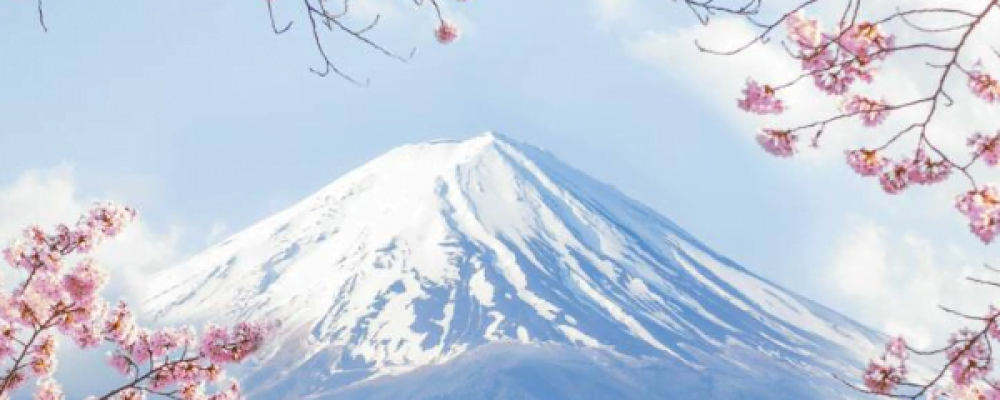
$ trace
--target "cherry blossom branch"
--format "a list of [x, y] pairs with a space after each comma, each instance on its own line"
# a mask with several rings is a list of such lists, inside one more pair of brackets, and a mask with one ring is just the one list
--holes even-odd
[[[310, 68], [310, 71], [320, 77], [324, 77], [334, 74], [358, 86], [367, 87], [370, 83], [369, 79], [359, 79], [341, 69], [334, 61], [321, 36], [322, 26], [328, 31], [338, 31], [359, 42], [367, 47], [388, 58], [401, 62], [409, 62], [414, 56], [417, 49], [413, 48], [406, 55], [390, 50], [368, 36], [378, 26], [382, 19], [381, 14], [376, 14], [372, 21], [361, 27], [357, 28], [352, 27], [344, 20], [350, 17], [350, 0], [342, 0], [342, 11], [335, 14], [329, 12], [327, 5], [328, 0], [302, 0], [311, 33], [313, 44], [323, 63], [323, 68]], [[457, 28], [445, 19], [440, 5], [437, 0], [429, 0], [430, 4], [438, 21], [438, 27], [434, 32], [439, 42], [446, 44], [455, 40], [459, 34]], [[268, 10], [268, 15], [273, 32], [278, 35], [284, 34], [292, 28], [293, 22], [291, 21], [279, 28], [271, 0], [265, 0]], [[425, 3], [421, 0], [415, 0], [414, 4], [419, 7]]]
[[[968, 218], [970, 230], [984, 242], [989, 244], [1000, 232], [1000, 194], [994, 186], [980, 186], [971, 170], [980, 160], [991, 166], [1000, 165], [1000, 131], [995, 135], [974, 134], [966, 142], [974, 149], [968, 159], [960, 160], [943, 150], [935, 139], [942, 109], [953, 106], [959, 101], [949, 89], [956, 76], [967, 79], [971, 94], [989, 103], [1000, 103], [1000, 83], [977, 62], [970, 67], [965, 60], [976, 56], [969, 54], [970, 40], [993, 12], [1000, 9], [1000, 0], [984, 0], [978, 12], [945, 7], [898, 9], [868, 21], [862, 21], [862, 0], [847, 0], [830, 32], [822, 30], [818, 19], [805, 17], [804, 12], [817, 4], [817, 0], [805, 0], [788, 9], [769, 22], [759, 22], [754, 13], [731, 13], [742, 17], [758, 31], [751, 39], [733, 48], [713, 49], [694, 42], [701, 51], [723, 56], [741, 53], [756, 45], [765, 44], [782, 29], [788, 36], [780, 43], [790, 58], [801, 65], [803, 71], [778, 84], [761, 84], [750, 78], [737, 105], [745, 111], [758, 114], [780, 114], [786, 111], [785, 102], [778, 96], [810, 77], [820, 93], [838, 98], [842, 106], [830, 115], [785, 128], [764, 128], [756, 138], [765, 151], [781, 157], [788, 157], [796, 153], [800, 135], [810, 134], [813, 147], [818, 147], [822, 136], [835, 128], [842, 128], [842, 123], [859, 118], [865, 127], [878, 127], [891, 115], [912, 109], [920, 113], [878, 145], [845, 152], [847, 162], [860, 176], [877, 177], [883, 189], [890, 194], [897, 194], [914, 185], [938, 184], [958, 172], [968, 180], [970, 189], [960, 197], [955, 207]], [[860, 95], [855, 92], [857, 86], [877, 80], [880, 66], [888, 59], [901, 58], [904, 54], [926, 55], [923, 64], [932, 69], [930, 87], [911, 98], [892, 101]], [[915, 144], [911, 156], [893, 160], [885, 155], [904, 137], [913, 137]], [[914, 43], [896, 44], [896, 36], [887, 32], [885, 26], [891, 22], [918, 35]], [[919, 17], [936, 20], [936, 25], [925, 24]]]
[[[262, 347], [273, 325], [242, 322], [231, 328], [211, 326], [205, 329], [194, 356], [189, 351], [198, 339], [191, 328], [149, 330], [137, 326], [128, 305], [122, 302], [108, 313], [108, 304], [100, 296], [100, 290], [107, 282], [107, 274], [86, 257], [67, 271], [64, 265], [67, 257], [74, 253], [85, 254], [101, 241], [117, 235], [134, 216], [132, 209], [110, 205], [98, 205], [72, 228], [61, 224], [52, 235], [37, 227], [29, 227], [21, 238], [2, 250], [4, 260], [16, 270], [21, 270], [27, 277], [10, 293], [0, 293], [0, 355], [7, 372], [0, 379], [0, 398], [7, 398], [27, 381], [34, 379], [34, 399], [63, 399], [62, 389], [52, 377], [56, 364], [56, 332], [71, 339], [82, 349], [93, 348], [104, 342], [117, 347], [109, 362], [130, 380], [102, 398], [134, 398], [145, 393], [180, 399], [202, 398], [205, 383], [215, 382], [221, 375], [223, 366], [242, 362]], [[226, 386], [214, 385], [218, 390], [211, 398], [219, 400], [234, 400], [240, 398], [239, 383], [231, 382]], [[139, 366], [149, 363], [146, 372]]]
[[714, 0], [684, 0], [685, 5], [690, 9], [702, 24], [708, 24], [710, 17], [720, 13], [749, 16], [756, 15], [759, 11], [762, 4], [762, 0], [751, 0], [741, 5], [735, 6], [720, 5]]
[[[1000, 311], [992, 307], [985, 317], [960, 312], [948, 307], [940, 306], [944, 312], [983, 324], [980, 328], [975, 330], [964, 328], [952, 335], [947, 346], [932, 350], [921, 350], [911, 347], [901, 338], [897, 337], [889, 341], [883, 354], [877, 359], [871, 361], [864, 374], [863, 387], [848, 382], [838, 377], [841, 382], [860, 392], [892, 398], [917, 399], [926, 396], [933, 398], [995, 398], [1000, 395], [1000, 388], [987, 377], [993, 368], [993, 340], [1000, 340]], [[945, 355], [946, 362], [926, 382], [907, 381], [908, 372], [907, 363], [910, 354], [925, 356]], [[995, 287], [1000, 286], [997, 282], [969, 277], [969, 281]], [[943, 385], [946, 379], [950, 382], [950, 386]]]
[[[315, 46], [324, 64], [322, 68], [310, 68], [310, 71], [320, 77], [328, 77], [331, 73], [359, 86], [369, 86], [369, 79], [360, 80], [345, 72], [334, 62], [321, 37], [321, 26], [326, 27], [328, 31], [334, 31], [334, 28], [388, 58], [403, 62], [407, 62], [415, 56], [416, 48], [411, 49], [406, 56], [390, 50], [367, 36], [367, 34], [374, 30], [381, 20], [381, 15], [376, 15], [373, 21], [360, 28], [353, 28], [344, 20], [350, 17], [350, 0], [302, 0]], [[459, 32], [457, 27], [445, 19], [441, 5], [437, 0], [429, 0], [425, 2], [430, 5], [438, 22], [438, 26], [434, 32], [436, 39], [443, 44], [451, 43], [458, 37]], [[293, 28], [294, 20], [283, 24], [278, 24], [273, 0], [265, 0], [270, 26], [274, 34], [279, 35], [285, 34]], [[48, 32], [44, 11], [43, 0], [36, 0], [39, 23], [44, 32]], [[344, 9], [339, 13], [333, 14], [328, 11], [328, 1], [340, 1]], [[419, 7], [425, 4], [424, 0], [414, 0], [413, 4]], [[455, 0], [462, 3], [467, 0]]]
[[37, 0], [37, 11], [38, 15], [39, 23], [42, 28], [44, 32], [48, 33], [48, 28], [46, 24], [45, 19], [43, 4], [43, 0]]

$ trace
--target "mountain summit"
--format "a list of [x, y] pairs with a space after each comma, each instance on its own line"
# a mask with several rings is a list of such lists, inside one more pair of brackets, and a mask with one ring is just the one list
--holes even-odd
[[882, 339], [876, 333], [805, 298], [766, 281], [709, 249], [663, 216], [558, 160], [547, 152], [492, 132], [463, 141], [444, 140], [399, 147], [355, 170], [297, 204], [258, 223], [155, 278], [161, 285], [146, 305], [162, 323], [262, 319], [282, 322], [274, 347], [247, 374], [247, 385], [257, 398], [406, 399], [666, 399], [711, 398], [823, 399], [854, 396], [830, 375], [855, 376]]

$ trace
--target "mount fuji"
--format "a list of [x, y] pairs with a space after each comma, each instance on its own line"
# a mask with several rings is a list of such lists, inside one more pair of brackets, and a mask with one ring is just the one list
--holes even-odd
[[144, 308], [162, 323], [255, 320], [279, 321], [272, 347], [240, 372], [251, 399], [540, 399], [818, 399], [861, 398], [833, 376], [853, 378], [884, 341], [882, 335], [808, 299], [765, 280], [715, 252], [660, 214], [565, 164], [544, 150], [490, 132], [467, 140], [444, 140], [399, 147], [360, 167], [297, 204], [250, 227], [152, 279], [158, 284]]

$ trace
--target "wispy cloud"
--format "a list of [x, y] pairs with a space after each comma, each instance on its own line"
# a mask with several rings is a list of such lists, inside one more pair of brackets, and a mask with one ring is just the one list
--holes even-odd
[[[0, 243], [6, 243], [20, 234], [26, 226], [35, 224], [49, 229], [59, 223], [73, 224], [95, 201], [119, 201], [124, 200], [113, 195], [106, 198], [97, 198], [80, 193], [75, 181], [72, 167], [64, 165], [53, 168], [30, 170], [23, 173], [14, 181], [6, 186], [0, 186]], [[170, 227], [164, 232], [154, 231], [144, 224], [140, 215], [139, 220], [116, 238], [103, 244], [92, 256], [112, 273], [112, 282], [106, 293], [113, 298], [122, 297], [136, 302], [143, 294], [145, 277], [149, 271], [157, 269], [177, 260], [180, 255], [177, 250], [179, 239], [182, 231], [181, 227]]]
[[945, 306], [974, 315], [986, 315], [991, 288], [967, 281], [965, 277], [990, 277], [989, 271], [982, 267], [981, 261], [969, 255], [954, 245], [935, 243], [926, 237], [913, 233], [899, 234], [893, 230], [869, 220], [854, 223], [852, 231], [836, 244], [835, 254], [826, 271], [830, 288], [845, 302], [841, 305], [852, 309], [852, 315], [890, 334], [900, 334], [919, 346], [931, 346], [943, 343], [947, 335], [969, 322], [942, 311], [938, 306]]

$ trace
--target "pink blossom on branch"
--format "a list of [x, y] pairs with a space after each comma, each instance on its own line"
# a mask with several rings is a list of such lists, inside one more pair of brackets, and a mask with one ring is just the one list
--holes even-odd
[[798, 138], [796, 135], [786, 131], [765, 129], [757, 135], [757, 141], [767, 152], [780, 157], [789, 157], [796, 152], [794, 145]]
[[876, 150], [862, 149], [852, 150], [846, 152], [846, 158], [849, 165], [861, 176], [875, 176], [881, 173], [890, 161], [888, 158], [884, 157]]
[[[56, 350], [59, 336], [68, 338], [81, 348], [91, 348], [105, 342], [115, 348], [107, 362], [113, 369], [127, 378], [127, 383], [101, 397], [117, 399], [142, 399], [148, 393], [184, 392], [189, 399], [218, 400], [240, 398], [238, 383], [218, 384], [224, 365], [244, 361], [263, 346], [272, 325], [242, 322], [231, 329], [210, 327], [205, 336], [215, 340], [199, 342], [193, 328], [164, 328], [152, 330], [137, 326], [131, 310], [123, 301], [112, 309], [99, 293], [108, 281], [108, 274], [91, 259], [83, 258], [71, 269], [64, 268], [73, 254], [86, 254], [102, 241], [117, 236], [136, 214], [131, 209], [110, 204], [101, 204], [96, 206], [73, 227], [60, 225], [51, 233], [37, 227], [28, 228], [22, 237], [3, 250], [4, 260], [26, 277], [9, 292], [0, 291], [0, 356], [5, 374], [0, 376], [0, 399], [7, 398], [30, 381], [34, 381], [34, 399], [63, 399], [59, 384], [51, 378], [58, 365]], [[217, 390], [208, 395], [209, 383]], [[216, 333], [225, 332], [221, 339]]]
[[785, 21], [785, 27], [788, 31], [788, 37], [794, 43], [804, 52], [815, 51], [824, 42], [823, 32], [819, 26], [819, 20], [812, 18], [808, 18], [801, 12], [794, 12]]
[[977, 69], [975, 70], [969, 71], [969, 88], [975, 95], [988, 102], [992, 103], [1000, 101], [1000, 82], [987, 73]]
[[877, 126], [885, 120], [888, 114], [888, 109], [884, 100], [879, 101], [866, 98], [858, 95], [854, 95], [845, 103], [844, 108], [845, 112], [859, 115], [864, 125], [871, 127]]
[[453, 42], [458, 38], [459, 34], [458, 27], [451, 23], [447, 21], [442, 20], [439, 25], [435, 30], [435, 36], [438, 41], [443, 44], [449, 44]]
[[987, 338], [982, 334], [966, 328], [961, 330], [952, 336], [945, 354], [949, 361], [953, 381], [959, 386], [967, 386], [985, 377], [992, 370], [991, 351], [988, 347]]
[[[760, 114], [776, 114], [784, 112], [792, 105], [776, 97], [775, 93], [809, 81], [818, 89], [815, 94], [839, 100], [842, 106], [821, 117], [813, 117], [790, 128], [774, 127], [757, 134], [757, 139], [767, 153], [785, 158], [795, 152], [792, 138], [809, 134], [815, 148], [823, 138], [857, 115], [866, 127], [883, 127], [890, 113], [904, 124], [890, 135], [871, 135], [881, 143], [866, 143], [865, 148], [879, 149], [879, 157], [850, 150], [846, 153], [848, 164], [861, 176], [879, 176], [880, 184], [888, 194], [899, 194], [912, 184], [927, 185], [939, 183], [954, 175], [967, 178], [973, 191], [980, 187], [970, 169], [980, 156], [988, 166], [1000, 165], [1000, 147], [995, 136], [976, 135], [968, 142], [974, 149], [971, 161], [959, 162], [934, 141], [946, 136], [939, 116], [962, 100], [952, 88], [958, 79], [971, 90], [964, 94], [993, 103], [1000, 102], [1000, 81], [986, 71], [978, 60], [985, 57], [1000, 57], [1000, 52], [990, 35], [979, 35], [984, 26], [995, 25], [995, 16], [1000, 15], [1000, 0], [983, 0], [970, 10], [907, 3], [891, 10], [862, 6], [863, 1], [843, 3], [841, 11], [833, 13], [814, 1], [800, 1], [773, 12], [762, 12], [760, 2], [748, 2], [744, 8], [711, 7], [692, 1], [685, 1], [707, 24], [710, 15], [722, 13], [744, 18], [758, 33], [747, 41], [730, 49], [716, 50], [699, 46], [699, 50], [719, 55], [735, 55], [758, 45], [780, 43], [784, 54], [801, 68], [773, 86], [762, 85], [749, 78], [737, 105], [744, 111]], [[897, 59], [904, 68], [917, 70], [931, 78], [914, 80], [913, 90], [891, 90], [893, 86], [873, 85], [864, 89], [872, 93], [862, 96], [851, 92], [864, 83], [880, 83], [883, 64]], [[983, 242], [991, 242], [997, 231], [998, 215], [993, 212], [967, 213], [971, 229]], [[889, 165], [885, 154], [902, 143], [915, 143], [919, 146], [916, 157]], [[805, 16], [817, 9], [828, 19]], [[782, 31], [785, 40], [773, 40]], [[885, 99], [891, 94], [894, 98], [891, 106]], [[940, 21], [940, 27], [930, 21]]]
[[890, 364], [883, 359], [879, 360], [871, 360], [863, 375], [863, 381], [866, 388], [877, 394], [890, 394], [902, 380], [904, 375], [898, 367]]
[[995, 187], [987, 186], [980, 189], [974, 189], [959, 197], [956, 202], [956, 207], [960, 212], [968, 217], [969, 221], [970, 230], [985, 243], [990, 243], [997, 234], [1000, 229], [1000, 197], [997, 192]]
[[977, 133], [974, 136], [968, 139], [967, 144], [974, 149], [972, 155], [981, 157], [986, 164], [990, 166], [996, 166], [1000, 161], [1000, 133], [992, 136], [988, 136]]
[[761, 85], [752, 79], [748, 79], [746, 88], [743, 90], [744, 98], [737, 101], [739, 107], [745, 111], [760, 114], [780, 114], [785, 110], [784, 103], [775, 97], [776, 91], [771, 87], [767, 85]]
[[795, 12], [788, 17], [786, 21], [786, 28], [790, 39], [803, 50], [813, 50], [820, 46], [823, 36], [822, 32], [819, 27], [819, 21], [815, 19], [806, 17], [800, 12]]
[[910, 175], [913, 168], [913, 163], [908, 160], [904, 160], [897, 163], [888, 170], [881, 174], [879, 180], [884, 191], [889, 194], [898, 194], [908, 187]]
[[866, 388], [873, 393], [886, 395], [892, 393], [895, 388], [905, 381], [908, 371], [906, 363], [908, 356], [908, 352], [905, 341], [901, 338], [897, 337], [890, 340], [884, 352], [881, 357], [870, 361], [863, 374], [863, 383]]
[[51, 379], [46, 379], [41, 381], [34, 396], [34, 400], [63, 400], [64, 398], [62, 390], [58, 383]]
[[943, 160], [932, 160], [925, 155], [922, 150], [918, 150], [917, 157], [909, 173], [908, 180], [913, 183], [925, 185], [929, 185], [942, 182], [952, 175], [952, 165]]
[[884, 60], [888, 55], [893, 46], [895, 40], [894, 36], [886, 34], [878, 24], [867, 22], [849, 26], [847, 29], [841, 32], [838, 42], [842, 49], [852, 56], [857, 59], [859, 64], [863, 66], [874, 60]]
[[810, 74], [816, 87], [828, 95], [841, 95], [847, 92], [850, 87], [859, 78], [868, 80], [870, 75], [862, 70], [849, 64], [844, 64], [843, 60], [834, 57], [832, 52], [828, 50], [824, 50], [803, 59], [802, 63], [803, 69], [810, 71]]

